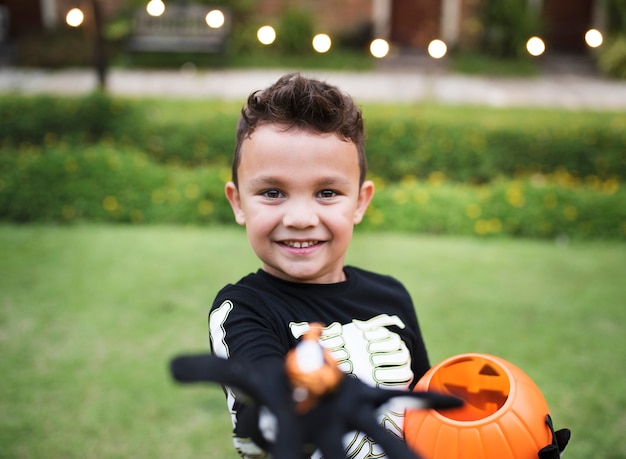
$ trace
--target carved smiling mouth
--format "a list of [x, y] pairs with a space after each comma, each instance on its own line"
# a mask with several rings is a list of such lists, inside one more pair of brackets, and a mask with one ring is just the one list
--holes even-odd
[[321, 242], [317, 240], [312, 240], [310, 241], [282, 241], [282, 244], [293, 248], [308, 248], [319, 244]]

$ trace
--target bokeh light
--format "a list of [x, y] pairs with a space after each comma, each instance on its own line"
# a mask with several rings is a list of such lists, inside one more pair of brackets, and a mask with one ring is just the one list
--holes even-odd
[[265, 45], [272, 44], [276, 39], [276, 32], [274, 28], [268, 25], [266, 25], [259, 28], [257, 32], [257, 37], [260, 42]]
[[161, 0], [150, 0], [147, 5], [146, 7], [146, 11], [147, 11], [149, 15], [156, 17], [161, 16], [165, 11], [165, 5], [163, 1]]
[[428, 53], [432, 58], [439, 59], [445, 56], [447, 52], [447, 45], [442, 40], [436, 39], [430, 42], [428, 46]]
[[69, 26], [74, 27], [78, 27], [83, 23], [84, 19], [84, 15], [82, 11], [78, 8], [73, 8], [68, 11], [66, 18], [66, 22]]
[[222, 11], [216, 9], [211, 11], [206, 15], [205, 20], [208, 26], [215, 29], [219, 28], [223, 26], [225, 22], [225, 17]]
[[603, 35], [599, 30], [595, 29], [591, 29], [586, 32], [585, 37], [585, 41], [590, 48], [596, 48], [602, 45], [603, 41]]
[[331, 38], [326, 34], [320, 33], [322, 34], [318, 34], [313, 38], [312, 45], [315, 51], [319, 53], [325, 53], [331, 49], [332, 43]]
[[527, 41], [526, 46], [527, 50], [529, 54], [536, 57], [541, 55], [545, 52], [546, 48], [544, 41], [540, 37], [534, 36]]
[[372, 41], [370, 45], [370, 52], [374, 57], [378, 58], [382, 58], [386, 56], [389, 52], [390, 48], [389, 44], [386, 40], [378, 38]]

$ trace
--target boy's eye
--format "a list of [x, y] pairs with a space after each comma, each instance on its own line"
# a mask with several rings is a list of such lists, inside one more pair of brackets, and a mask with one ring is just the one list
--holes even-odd
[[331, 190], [323, 190], [319, 192], [319, 196], [322, 198], [332, 198], [338, 195], [337, 194], [335, 191]]
[[281, 197], [283, 195], [282, 194], [279, 190], [273, 189], [269, 189], [271, 190], [267, 190], [261, 193], [262, 195], [263, 196], [270, 199], [276, 199]]

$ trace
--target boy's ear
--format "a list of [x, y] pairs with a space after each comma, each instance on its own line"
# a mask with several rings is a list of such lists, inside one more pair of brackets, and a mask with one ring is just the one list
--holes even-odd
[[230, 204], [234, 214], [236, 222], [240, 225], [245, 225], [245, 216], [241, 205], [241, 201], [239, 193], [237, 187], [232, 181], [228, 181], [225, 186], [225, 194]]
[[362, 185], [359, 194], [356, 207], [353, 218], [353, 221], [355, 225], [361, 222], [366, 211], [374, 195], [374, 183], [371, 181], [365, 181]]

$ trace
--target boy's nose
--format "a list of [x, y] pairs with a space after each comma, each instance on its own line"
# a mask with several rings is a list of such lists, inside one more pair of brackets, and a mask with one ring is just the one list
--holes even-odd
[[301, 229], [316, 226], [320, 221], [314, 206], [300, 202], [298, 203], [294, 203], [287, 208], [283, 216], [283, 225], [287, 227], [292, 227]]

